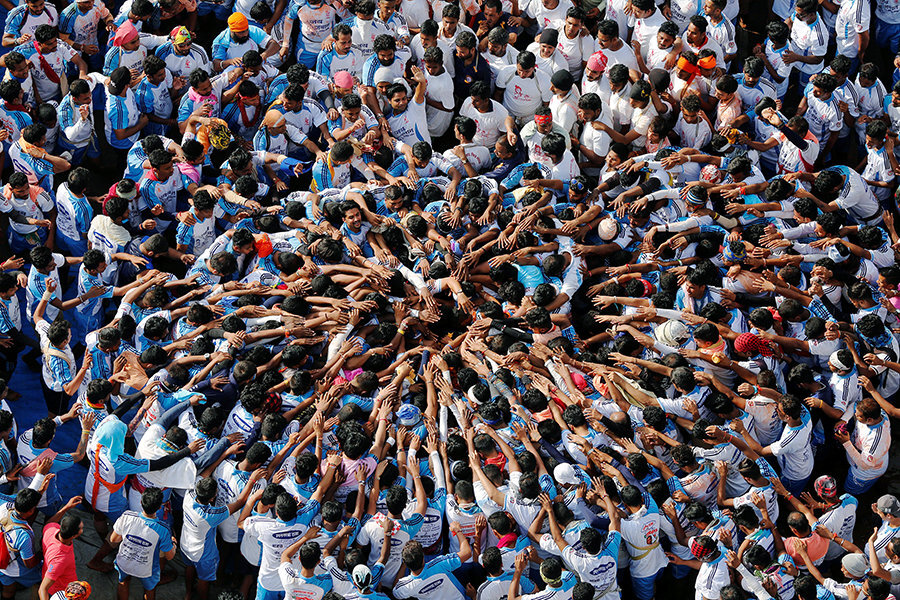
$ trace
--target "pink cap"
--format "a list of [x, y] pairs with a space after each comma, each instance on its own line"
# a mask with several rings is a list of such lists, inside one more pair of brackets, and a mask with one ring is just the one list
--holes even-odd
[[587, 62], [587, 67], [593, 71], [604, 72], [608, 61], [607, 57], [601, 52], [597, 52], [592, 54]]
[[334, 74], [334, 84], [341, 88], [348, 89], [353, 88], [354, 81], [353, 76], [347, 71], [340, 71]]

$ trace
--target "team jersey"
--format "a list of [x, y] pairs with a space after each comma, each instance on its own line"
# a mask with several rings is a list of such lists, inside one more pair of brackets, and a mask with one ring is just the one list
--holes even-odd
[[600, 552], [595, 555], [590, 554], [582, 550], [576, 550], [571, 546], [566, 547], [562, 554], [564, 564], [582, 580], [594, 586], [596, 598], [601, 598], [616, 587], [617, 564], [620, 546], [622, 542], [622, 534], [617, 531], [610, 531]]
[[431, 136], [426, 125], [425, 102], [417, 103], [413, 97], [409, 102], [406, 110], [401, 113], [396, 113], [391, 109], [384, 113], [391, 130], [391, 134], [398, 140], [411, 146], [420, 141], [431, 143]]
[[446, 554], [429, 561], [418, 575], [411, 574], [399, 580], [393, 590], [395, 597], [399, 599], [414, 598], [421, 600], [456, 600], [465, 598], [465, 590], [451, 572], [461, 567], [462, 562], [457, 554]]
[[794, 426], [786, 425], [779, 439], [769, 446], [773, 454], [777, 459], [784, 477], [794, 480], [802, 480], [809, 476], [813, 467], [813, 456], [811, 444], [812, 422], [809, 412], [803, 408], [800, 425]]
[[171, 551], [173, 547], [171, 530], [164, 522], [133, 511], [127, 511], [114, 522], [113, 530], [123, 538], [116, 556], [116, 565], [120, 572], [143, 579], [158, 579], [160, 568], [159, 554]]
[[216, 528], [229, 517], [229, 511], [227, 506], [216, 502], [211, 505], [202, 504], [196, 500], [196, 490], [190, 490], [184, 495], [183, 506], [184, 520], [181, 535], [181, 551], [189, 561], [196, 563], [206, 560], [218, 560], [218, 550], [215, 543]]
[[319, 512], [320, 504], [313, 499], [299, 509], [296, 518], [290, 522], [286, 522], [275, 519], [260, 518], [244, 525], [245, 534], [253, 535], [258, 538], [262, 553], [258, 583], [265, 589], [271, 591], [279, 591], [281, 584], [279, 573], [280, 560], [282, 552], [305, 534], [312, 519]]
[[886, 414], [882, 412], [881, 421], [873, 425], [857, 422], [854, 430], [851, 435], [850, 444], [845, 444], [851, 472], [856, 479], [867, 480], [878, 478], [886, 472], [888, 464], [888, 454], [891, 442], [890, 422]]
[[[394, 520], [394, 529], [390, 542], [391, 548], [385, 568], [384, 577], [387, 581], [392, 581], [399, 571], [401, 564], [400, 554], [405, 543], [414, 538], [425, 522], [423, 515], [413, 514], [410, 518]], [[357, 538], [360, 545], [371, 545], [368, 565], [372, 568], [380, 554], [384, 540], [383, 529], [383, 521], [385, 517], [382, 513], [378, 513], [363, 526]]]
[[333, 586], [332, 579], [328, 573], [320, 573], [306, 578], [289, 563], [280, 563], [278, 570], [278, 576], [285, 592], [285, 598], [292, 600], [320, 600]]

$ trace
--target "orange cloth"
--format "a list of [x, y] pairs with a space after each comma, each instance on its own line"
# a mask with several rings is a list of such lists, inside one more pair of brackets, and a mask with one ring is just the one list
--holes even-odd
[[247, 19], [242, 13], [233, 13], [228, 19], [227, 21], [229, 29], [233, 32], [247, 31], [249, 28], [249, 24]]

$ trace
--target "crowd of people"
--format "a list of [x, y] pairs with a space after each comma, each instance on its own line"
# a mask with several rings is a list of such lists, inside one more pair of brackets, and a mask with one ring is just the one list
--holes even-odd
[[[3, 600], [25, 591], [43, 600], [94, 600], [87, 569], [116, 576], [118, 600], [182, 584], [186, 600], [644, 600], [692, 597], [698, 600], [887, 600], [900, 593], [900, 502], [885, 482], [900, 381], [900, 240], [895, 189], [900, 170], [900, 5], [894, 0], [461, 0], [76, 0], [70, 3], [0, 0], [2, 19], [0, 317], [0, 578]], [[74, 561], [85, 527], [96, 529], [101, 544], [87, 565]]]

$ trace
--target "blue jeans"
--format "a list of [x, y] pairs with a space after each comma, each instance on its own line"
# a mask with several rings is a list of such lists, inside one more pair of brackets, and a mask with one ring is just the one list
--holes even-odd
[[877, 45], [883, 48], [889, 49], [892, 54], [896, 54], [900, 45], [900, 24], [894, 24], [886, 23], [876, 18], [875, 37], [875, 41]]
[[844, 486], [845, 491], [851, 495], [858, 496], [870, 490], [880, 478], [876, 477], [871, 479], [863, 479], [854, 474], [854, 470], [850, 468]]

